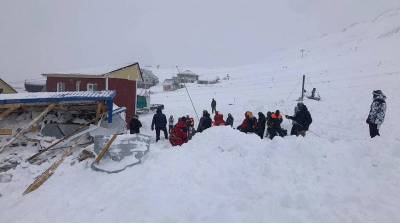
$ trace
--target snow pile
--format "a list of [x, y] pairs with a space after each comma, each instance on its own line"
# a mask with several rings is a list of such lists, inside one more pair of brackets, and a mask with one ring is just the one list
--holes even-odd
[[358, 141], [353, 144], [344, 142], [334, 143], [312, 136], [305, 138], [288, 137], [284, 139], [278, 138], [272, 141], [260, 139], [254, 135], [247, 135], [226, 127], [217, 127], [196, 136], [190, 143], [174, 150], [154, 149], [144, 164], [116, 175], [106, 175], [94, 172], [81, 163], [83, 170], [78, 171], [76, 166], [67, 165], [39, 190], [25, 197], [14, 200], [3, 199], [1, 219], [5, 222], [52, 222], [56, 219], [61, 222], [126, 222], [134, 219], [139, 222], [261, 222], [271, 218], [276, 222], [377, 222], [398, 222], [399, 218], [397, 212], [400, 202], [399, 189], [400, 143], [392, 144], [384, 137], [374, 141]]

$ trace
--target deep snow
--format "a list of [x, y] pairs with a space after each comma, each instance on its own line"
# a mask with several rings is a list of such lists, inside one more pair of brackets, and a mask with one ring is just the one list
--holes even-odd
[[[23, 191], [44, 168], [23, 164], [13, 171], [13, 182], [0, 184], [0, 222], [215, 222], [372, 222], [398, 223], [400, 218], [400, 131], [398, 126], [400, 110], [400, 67], [398, 61], [400, 54], [400, 34], [395, 29], [400, 26], [400, 10], [392, 10], [375, 19], [354, 25], [338, 33], [330, 34], [304, 44], [297, 49], [286, 49], [271, 56], [266, 61], [244, 67], [213, 69], [191, 69], [206, 78], [230, 74], [231, 80], [212, 86], [187, 85], [198, 112], [210, 108], [211, 97], [217, 99], [217, 109], [225, 115], [229, 112], [233, 114], [236, 127], [241, 122], [245, 111], [258, 112], [279, 109], [285, 114], [291, 114], [301, 91], [301, 74], [307, 74], [306, 89], [317, 87], [323, 101], [304, 101], [313, 116], [313, 124], [306, 138], [289, 137], [261, 140], [254, 135], [247, 135], [227, 127], [215, 127], [195, 136], [192, 141], [179, 148], [172, 148], [166, 140], [151, 145], [151, 150], [142, 165], [136, 166], [118, 174], [109, 175], [92, 171], [88, 161], [70, 166], [71, 160], [66, 161], [40, 189], [26, 196], [21, 195]], [[382, 137], [371, 140], [368, 135], [368, 127], [365, 122], [372, 98], [371, 91], [375, 89], [381, 89], [388, 97], [386, 118], [381, 130]], [[152, 102], [166, 104], [165, 113], [176, 117], [194, 113], [184, 89], [173, 92], [162, 92], [160, 86], [153, 89]], [[140, 116], [144, 126], [144, 132], [153, 135], [150, 129], [151, 114]], [[153, 71], [164, 79], [177, 72], [172, 69]], [[305, 58], [300, 57], [300, 48], [306, 49]], [[290, 129], [290, 122], [285, 119], [283, 126]]]

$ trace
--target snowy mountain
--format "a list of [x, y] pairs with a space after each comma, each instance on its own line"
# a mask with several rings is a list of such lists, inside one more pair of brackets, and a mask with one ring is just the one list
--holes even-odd
[[[0, 183], [0, 222], [268, 222], [375, 222], [396, 223], [400, 221], [400, 130], [398, 126], [400, 110], [400, 63], [400, 9], [393, 9], [370, 20], [351, 25], [336, 33], [327, 34], [294, 48], [273, 53], [263, 61], [244, 67], [211, 69], [191, 69], [203, 77], [224, 76], [229, 73], [231, 78], [216, 85], [202, 86], [189, 83], [188, 88], [198, 113], [205, 109], [210, 110], [211, 97], [217, 100], [217, 110], [226, 115], [231, 112], [235, 119], [234, 127], [240, 124], [247, 110], [254, 113], [280, 110], [285, 114], [291, 114], [301, 91], [301, 75], [306, 74], [306, 89], [317, 88], [322, 101], [305, 100], [313, 117], [313, 122], [306, 138], [289, 137], [261, 140], [254, 135], [247, 135], [227, 127], [215, 127], [197, 135], [188, 143], [178, 148], [172, 148], [167, 140], [151, 145], [151, 150], [143, 164], [129, 169], [121, 173], [109, 175], [92, 171], [89, 167], [90, 162], [70, 165], [75, 154], [59, 168], [52, 178], [36, 191], [26, 196], [21, 195], [24, 190], [44, 169], [40, 166], [33, 166], [24, 163], [11, 171], [13, 178], [10, 183]], [[165, 113], [176, 117], [188, 114], [196, 116], [184, 89], [172, 92], [162, 92], [161, 87], [155, 87], [152, 102], [165, 104]], [[368, 127], [365, 122], [372, 99], [371, 91], [380, 88], [387, 96], [387, 115], [381, 130], [381, 137], [370, 140], [368, 133]], [[151, 114], [140, 116], [146, 134], [155, 135], [150, 130]], [[161, 79], [167, 78], [177, 72], [172, 69], [153, 70]], [[290, 129], [291, 123], [285, 119], [282, 127]]]

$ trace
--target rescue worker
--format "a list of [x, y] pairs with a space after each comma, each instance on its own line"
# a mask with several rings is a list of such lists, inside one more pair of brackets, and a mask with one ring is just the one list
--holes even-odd
[[160, 140], [160, 131], [163, 131], [164, 133], [165, 139], [168, 139], [168, 133], [166, 125], [167, 125], [167, 120], [165, 114], [163, 114], [161, 108], [158, 108], [155, 115], [153, 117], [151, 126], [151, 130], [154, 131], [154, 127], [156, 131], [156, 142]]
[[130, 134], [135, 134], [140, 133], [140, 129], [142, 126], [142, 124], [138, 118], [138, 116], [136, 115], [134, 115], [129, 124]]
[[245, 133], [254, 133], [256, 129], [257, 123], [257, 119], [254, 117], [253, 116], [252, 112], [248, 111], [245, 114], [245, 118], [242, 123], [242, 124], [237, 127], [238, 130]]
[[286, 118], [290, 119], [293, 121], [293, 125], [291, 131], [291, 135], [295, 135], [298, 136], [300, 135], [304, 137], [306, 135], [306, 131], [308, 131], [309, 127], [312, 122], [312, 118], [310, 113], [305, 105], [301, 102], [299, 102], [296, 107], [294, 116], [290, 116], [286, 115]]
[[216, 111], [216, 102], [214, 98], [213, 97], [211, 104], [212, 113], [213, 115]]
[[270, 139], [272, 139], [276, 136], [278, 135], [282, 137], [286, 135], [284, 132], [284, 131], [281, 126], [281, 124], [283, 120], [282, 115], [281, 115], [279, 110], [276, 110], [276, 112], [271, 114], [271, 122]]
[[193, 137], [195, 133], [194, 124], [194, 118], [193, 118], [188, 115], [186, 117], [186, 122], [188, 131], [189, 141], [192, 137], [192, 135]]
[[266, 119], [265, 115], [261, 112], [258, 113], [257, 132], [256, 130], [257, 135], [259, 135], [261, 139], [263, 139], [266, 125]]
[[373, 101], [371, 105], [370, 110], [366, 123], [369, 125], [370, 137], [373, 138], [376, 136], [380, 136], [379, 129], [381, 125], [384, 121], [386, 110], [386, 103], [385, 101], [386, 97], [381, 90], [375, 90], [372, 92], [373, 96]]
[[188, 136], [187, 121], [185, 117], [181, 117], [178, 122], [172, 130], [170, 136], [169, 140], [172, 146], [180, 146], [185, 143], [188, 142]]
[[233, 127], [234, 119], [232, 115], [230, 114], [232, 113], [228, 113], [228, 116], [226, 120], [225, 124], [230, 126]]
[[225, 122], [223, 118], [223, 114], [222, 114], [217, 111], [216, 112], [216, 113], [214, 117], [213, 127], [214, 126], [226, 125], [225, 124]]
[[270, 137], [272, 133], [272, 112], [268, 111], [267, 113], [266, 120], [267, 131], [266, 136]]
[[208, 128], [210, 128], [212, 125], [212, 120], [210, 116], [210, 115], [207, 110], [205, 110], [203, 111], [203, 115], [200, 119], [199, 124], [197, 130], [197, 132], [201, 132]]

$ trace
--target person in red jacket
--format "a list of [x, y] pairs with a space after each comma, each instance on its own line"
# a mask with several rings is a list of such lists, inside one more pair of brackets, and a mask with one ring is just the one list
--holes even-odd
[[172, 146], [180, 146], [188, 141], [188, 135], [187, 122], [186, 117], [182, 117], [175, 126], [172, 130], [170, 136], [169, 140]]
[[216, 112], [216, 113], [214, 117], [214, 120], [213, 125], [216, 126], [225, 125], [225, 120], [224, 122], [223, 114], [222, 114], [217, 111]]

